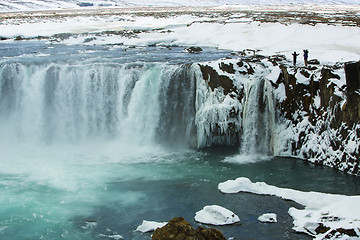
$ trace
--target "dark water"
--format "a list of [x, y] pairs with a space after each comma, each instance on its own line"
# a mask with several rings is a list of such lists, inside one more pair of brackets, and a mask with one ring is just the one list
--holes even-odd
[[42, 41], [20, 41], [9, 43], [0, 43], [0, 57], [5, 58], [8, 62], [10, 57], [15, 61], [36, 63], [51, 62], [69, 62], [81, 60], [85, 62], [89, 61], [94, 62], [114, 62], [118, 63], [141, 62], [167, 62], [179, 64], [216, 60], [225, 57], [234, 57], [230, 51], [216, 49], [207, 47], [203, 47], [201, 52], [197, 53], [189, 53], [184, 50], [188, 47], [178, 46], [139, 46], [119, 46], [105, 45], [101, 46], [89, 45], [73, 45], [49, 44]]
[[[233, 194], [222, 194], [217, 189], [217, 183], [230, 179], [234, 179], [240, 176], [248, 177], [253, 181], [263, 181], [277, 186], [309, 191], [315, 191], [345, 194], [360, 194], [359, 181], [358, 177], [348, 176], [331, 169], [315, 166], [300, 160], [288, 158], [275, 158], [248, 164], [229, 164], [221, 162], [227, 154], [216, 151], [211, 153], [190, 153], [172, 156], [178, 159], [170, 163], [158, 163], [140, 164], [132, 167], [145, 170], [147, 176], [151, 176], [155, 171], [158, 178], [160, 174], [162, 179], [150, 179], [145, 176], [133, 180], [114, 182], [109, 183], [108, 191], [121, 192], [136, 192], [143, 196], [141, 200], [125, 206], [117, 201], [113, 203], [116, 210], [106, 205], [97, 206], [95, 212], [88, 216], [77, 216], [73, 221], [80, 225], [84, 225], [87, 218], [98, 223], [94, 229], [89, 230], [89, 234], [95, 236], [98, 231], [103, 232], [109, 228], [113, 231], [120, 234], [126, 239], [150, 239], [150, 234], [141, 234], [137, 232], [129, 231], [141, 224], [141, 220], [167, 221], [174, 217], [182, 216], [194, 226], [201, 225], [193, 221], [195, 213], [207, 205], [216, 204], [230, 209], [240, 217], [241, 223], [229, 226], [216, 227], [223, 231], [226, 237], [235, 237], [235, 239], [312, 239], [305, 235], [295, 233], [292, 229], [292, 220], [287, 211], [292, 206], [302, 208], [298, 204], [271, 196], [261, 196], [247, 193]], [[275, 212], [278, 216], [278, 223], [272, 224], [260, 223], [257, 219], [262, 213]]]

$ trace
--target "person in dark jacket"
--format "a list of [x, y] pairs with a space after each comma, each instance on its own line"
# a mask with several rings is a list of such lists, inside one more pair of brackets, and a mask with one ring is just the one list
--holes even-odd
[[308, 55], [309, 51], [306, 49], [307, 50], [303, 50], [304, 60], [305, 66], [307, 66], [308, 62]]
[[297, 56], [300, 54], [296, 53], [296, 52], [295, 50], [293, 54], [292, 52], [293, 58], [293, 65], [296, 66]]

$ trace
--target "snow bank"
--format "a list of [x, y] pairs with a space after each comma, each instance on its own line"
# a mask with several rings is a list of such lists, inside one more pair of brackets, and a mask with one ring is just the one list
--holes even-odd
[[240, 221], [239, 217], [233, 213], [233, 212], [223, 207], [216, 205], [209, 205], [211, 206], [206, 206], [201, 210], [197, 212], [196, 213], [195, 217], [195, 221], [206, 224], [217, 225], [224, 225], [233, 224]]
[[266, 195], [273, 195], [288, 200], [292, 200], [300, 204], [305, 206], [305, 209], [297, 209], [293, 207], [289, 209], [289, 213], [294, 220], [294, 225], [293, 229], [299, 232], [304, 232], [316, 238], [314, 239], [321, 239], [325, 238], [334, 239], [353, 237], [360, 237], [360, 208], [358, 207], [360, 203], [360, 196], [349, 196], [316, 192], [304, 192], [296, 190], [278, 187], [269, 185], [263, 182], [252, 183], [248, 178], [241, 177], [234, 180], [229, 180], [218, 185], [218, 189], [224, 193], [230, 193], [247, 192]]
[[275, 223], [277, 222], [277, 215], [274, 213], [266, 213], [258, 217], [258, 219], [260, 222]]
[[158, 228], [160, 228], [166, 225], [168, 223], [166, 222], [161, 222], [149, 221], [143, 220], [142, 224], [137, 227], [136, 231], [139, 231], [143, 233], [147, 232], [151, 232]]

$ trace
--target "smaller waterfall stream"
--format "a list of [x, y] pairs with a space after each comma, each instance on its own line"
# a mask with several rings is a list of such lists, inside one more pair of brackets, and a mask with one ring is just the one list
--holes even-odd
[[275, 112], [273, 95], [270, 83], [266, 79], [261, 78], [254, 83], [248, 86], [246, 90], [246, 95], [243, 116], [243, 132], [241, 142], [241, 153], [246, 154], [258, 154], [256, 153], [272, 155], [273, 151], [273, 131], [275, 123]]

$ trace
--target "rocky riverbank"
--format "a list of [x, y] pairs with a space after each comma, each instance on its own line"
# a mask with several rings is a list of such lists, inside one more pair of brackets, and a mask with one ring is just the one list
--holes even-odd
[[[222, 91], [225, 96], [240, 102], [245, 107], [249, 96], [248, 92], [254, 91], [257, 82], [264, 81], [258, 93], [258, 108], [259, 114], [269, 111], [275, 111], [274, 124], [270, 129], [271, 133], [262, 132], [254, 133], [259, 135], [257, 141], [266, 137], [269, 145], [267, 153], [277, 155], [288, 155], [306, 159], [312, 162], [329, 166], [351, 174], [359, 175], [359, 152], [360, 132], [359, 115], [360, 104], [359, 79], [360, 73], [360, 62], [337, 63], [333, 65], [323, 65], [317, 60], [310, 60], [308, 66], [294, 66], [282, 55], [268, 56], [257, 55], [255, 51], [244, 51], [239, 53], [239, 59], [226, 59], [216, 62], [199, 64], [204, 80], [212, 91]], [[213, 123], [211, 130], [214, 135], [238, 137], [240, 146], [245, 144], [242, 136], [246, 130], [241, 125], [250, 109], [228, 105], [228, 126], [224, 127]], [[271, 118], [267, 118], [260, 124], [270, 124]]]

